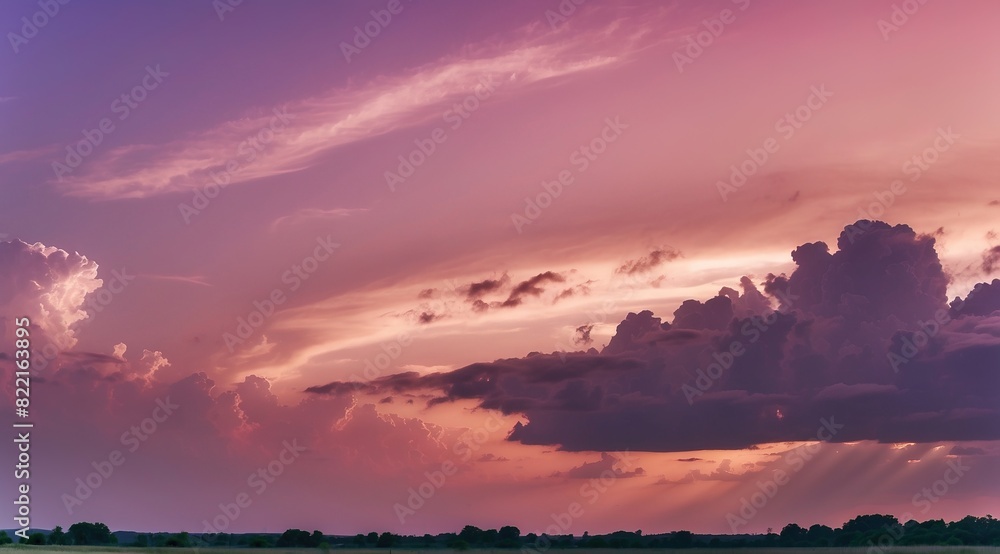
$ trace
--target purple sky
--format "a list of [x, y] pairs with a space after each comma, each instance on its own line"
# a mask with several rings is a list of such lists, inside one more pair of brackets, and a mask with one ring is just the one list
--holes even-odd
[[[221, 12], [212, 2], [68, 2], [49, 17], [36, 1], [5, 2], [0, 9], [9, 48], [0, 57], [0, 331], [0, 366], [13, 371], [14, 317], [31, 317], [37, 374], [32, 405], [37, 437], [34, 526], [47, 527], [97, 519], [116, 529], [201, 531], [243, 492], [253, 501], [236, 518], [222, 517], [226, 531], [313, 529], [345, 534], [374, 530], [413, 534], [512, 524], [537, 533], [574, 501], [586, 510], [565, 532], [656, 531], [757, 532], [789, 523], [838, 525], [861, 512], [946, 519], [996, 510], [1000, 448], [1000, 239], [997, 234], [1000, 61], [996, 3], [929, 1], [906, 15], [899, 2], [851, 0], [834, 4], [755, 0], [587, 2], [561, 17], [559, 2], [303, 2], [247, 2]], [[791, 477], [758, 513], [735, 530], [728, 519], [777, 470]], [[125, 461], [91, 493], [77, 485], [118, 450]], [[919, 496], [957, 462], [971, 468], [932, 501]], [[141, 424], [154, 414], [163, 419], [146, 439]], [[4, 398], [13, 399], [13, 378], [0, 385]], [[271, 464], [281, 475], [251, 477]], [[410, 501], [422, 485], [431, 498]]]

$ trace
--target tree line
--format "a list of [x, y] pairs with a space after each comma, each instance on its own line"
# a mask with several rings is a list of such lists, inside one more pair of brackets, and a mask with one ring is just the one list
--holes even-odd
[[[776, 533], [769, 530], [763, 534], [705, 535], [683, 530], [646, 536], [640, 531], [618, 531], [601, 535], [554, 535], [530, 533], [523, 535], [518, 527], [510, 526], [484, 530], [467, 524], [459, 533], [408, 535], [373, 532], [351, 536], [326, 535], [317, 530], [311, 532], [291, 528], [280, 534], [245, 534], [135, 533], [117, 532], [130, 538], [124, 542], [103, 523], [78, 522], [64, 532], [60, 526], [48, 532], [36, 532], [18, 542], [37, 545], [119, 545], [131, 547], [228, 547], [279, 548], [300, 547], [326, 549], [335, 548], [385, 548], [440, 549], [499, 548], [520, 549], [523, 554], [540, 554], [552, 548], [671, 548], [810, 547], [876, 547], [880, 552], [892, 546], [925, 545], [977, 545], [1000, 546], [1000, 521], [989, 515], [983, 517], [967, 516], [957, 521], [934, 520], [901, 522], [893, 515], [874, 514], [855, 517], [838, 528], [817, 524], [806, 527], [791, 522]], [[0, 531], [0, 545], [13, 542], [6, 532]]]

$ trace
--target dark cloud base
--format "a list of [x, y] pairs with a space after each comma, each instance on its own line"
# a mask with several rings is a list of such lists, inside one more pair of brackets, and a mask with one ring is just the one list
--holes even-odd
[[[861, 220], [843, 229], [835, 253], [823, 242], [802, 244], [791, 253], [797, 269], [790, 275], [767, 275], [762, 294], [749, 278], [741, 279], [741, 292], [725, 287], [714, 299], [686, 301], [674, 311], [672, 323], [663, 322], [650, 311], [628, 314], [603, 351], [543, 354], [469, 365], [454, 371], [421, 376], [414, 373], [397, 374], [366, 383], [360, 390], [375, 394], [427, 391], [437, 394], [429, 404], [473, 399], [483, 408], [524, 415], [529, 423], [514, 426], [508, 439], [534, 445], [556, 445], [569, 451], [686, 451], [708, 449], [739, 449], [766, 442], [814, 440], [823, 419], [841, 425], [833, 441], [929, 442], [1000, 439], [1000, 280], [978, 284], [970, 294], [949, 303], [945, 293], [949, 279], [938, 259], [933, 236], [916, 234], [909, 226]], [[331, 383], [306, 389], [315, 394], [341, 394], [357, 387]]]

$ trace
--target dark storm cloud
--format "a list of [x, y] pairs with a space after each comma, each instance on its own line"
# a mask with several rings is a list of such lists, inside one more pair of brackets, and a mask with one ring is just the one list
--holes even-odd
[[983, 253], [982, 269], [985, 275], [990, 275], [998, 268], [1000, 268], [1000, 246], [994, 246]]
[[680, 257], [680, 252], [669, 247], [653, 249], [648, 255], [639, 258], [635, 260], [628, 260], [615, 271], [619, 274], [632, 275], [649, 271], [665, 263]]
[[468, 300], [476, 300], [487, 294], [497, 291], [507, 286], [509, 282], [509, 278], [505, 273], [500, 279], [488, 279], [478, 282], [474, 282], [463, 288]]
[[[672, 323], [663, 322], [650, 311], [628, 314], [602, 352], [545, 354], [473, 364], [449, 373], [392, 375], [368, 383], [370, 393], [438, 391], [431, 404], [473, 399], [480, 407], [525, 415], [528, 423], [516, 425], [507, 439], [528, 444], [555, 445], [569, 451], [679, 451], [750, 448], [759, 443], [815, 440], [821, 427], [834, 434], [833, 441], [875, 440], [885, 442], [972, 441], [1000, 439], [1000, 312], [1000, 281], [980, 284], [949, 311], [945, 295], [946, 276], [939, 262], [933, 236], [919, 235], [904, 225], [859, 221], [842, 232], [835, 253], [823, 242], [803, 244], [791, 253], [797, 267], [790, 275], [768, 275], [763, 296], [749, 279], [741, 280], [742, 293], [728, 287], [706, 301], [688, 300], [674, 311]], [[309, 391], [337, 393], [339, 384], [333, 383]]]
[[1000, 279], [995, 279], [990, 283], [981, 283], [977, 284], [964, 301], [959, 303], [953, 302], [954, 312], [960, 312], [961, 314], [985, 316], [1000, 310]]
[[574, 343], [583, 346], [587, 346], [593, 343], [593, 339], [591, 337], [591, 333], [594, 327], [594, 324], [585, 324], [576, 328], [576, 335], [574, 338]]
[[513, 287], [508, 298], [499, 305], [503, 307], [514, 307], [519, 306], [522, 302], [524, 297], [529, 296], [536, 297], [544, 293], [546, 289], [542, 285], [548, 283], [561, 283], [566, 281], [566, 278], [561, 274], [551, 271], [546, 271], [519, 283]]
[[555, 303], [564, 298], [568, 298], [576, 295], [585, 296], [589, 295], [591, 291], [590, 286], [594, 281], [589, 280], [585, 282], [566, 289], [565, 289], [557, 295], [553, 302]]
[[433, 322], [444, 318], [446, 316], [439, 314], [435, 313], [432, 311], [424, 311], [419, 314], [417, 320], [419, 324], [428, 324]]
[[[430, 309], [426, 303], [416, 310], [411, 310], [406, 314], [415, 314], [417, 324], [426, 324], [450, 315], [454, 305], [448, 298], [456, 298], [465, 303], [472, 312], [482, 314], [493, 308], [498, 309], [519, 307], [528, 297], [538, 297], [549, 291], [547, 285], [567, 282], [567, 274], [551, 271], [546, 271], [512, 285], [510, 278], [506, 272], [500, 278], [489, 278], [454, 287], [450, 293], [436, 289], [424, 289], [417, 295], [420, 300], [441, 299], [445, 309]], [[589, 295], [591, 280], [575, 284], [568, 283], [566, 288], [553, 297], [552, 302], [575, 295]]]

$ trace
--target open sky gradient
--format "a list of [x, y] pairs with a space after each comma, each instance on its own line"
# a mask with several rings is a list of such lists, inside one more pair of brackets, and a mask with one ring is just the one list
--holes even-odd
[[[35, 331], [36, 519], [39, 528], [99, 520], [118, 530], [203, 532], [241, 492], [253, 501], [220, 530], [431, 533], [510, 524], [538, 533], [574, 501], [585, 508], [566, 533], [616, 531], [759, 532], [788, 523], [837, 525], [862, 512], [949, 519], [996, 512], [1000, 490], [1000, 161], [1000, 4], [985, 0], [799, 2], [778, 0], [414, 2], [221, 2], [69, 2], [30, 33], [37, 2], [3, 2], [0, 17], [10, 45], [0, 56], [0, 367], [13, 371], [13, 317], [29, 316]], [[780, 469], [790, 476], [763, 508], [737, 528], [726, 518]], [[125, 461], [84, 499], [79, 484], [117, 449]], [[943, 495], [917, 500], [951, 465], [968, 467]], [[177, 406], [141, 441], [131, 430], [168, 400]], [[247, 477], [283, 457], [280, 475], [261, 483]], [[409, 498], [422, 486], [433, 494], [418, 503]], [[3, 379], [0, 392], [12, 399], [13, 379]]]

